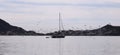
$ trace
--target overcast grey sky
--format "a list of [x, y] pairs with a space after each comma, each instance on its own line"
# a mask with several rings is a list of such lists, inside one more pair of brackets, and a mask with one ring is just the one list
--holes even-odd
[[[0, 0], [0, 18], [4, 19], [5, 20], [11, 24], [14, 25], [22, 27], [27, 30], [34, 30], [38, 32], [50, 32], [58, 29], [58, 13], [61, 12], [64, 25], [65, 29], [86, 29], [93, 28], [91, 29], [97, 28], [100, 26], [98, 25], [103, 26], [109, 23], [111, 23], [113, 25], [120, 25], [120, 0]], [[88, 26], [85, 26], [86, 25]]]

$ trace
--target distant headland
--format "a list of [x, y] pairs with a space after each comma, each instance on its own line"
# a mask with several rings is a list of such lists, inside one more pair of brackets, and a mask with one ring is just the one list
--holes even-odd
[[33, 31], [27, 31], [20, 27], [15, 26], [11, 25], [5, 21], [1, 19], [0, 20], [0, 35], [44, 35], [41, 33], [37, 33]]
[[[97, 29], [89, 30], [62, 30], [62, 34], [63, 33], [67, 36], [120, 36], [120, 26], [113, 26], [109, 24], [106, 25]], [[17, 36], [22, 35], [28, 36], [28, 35], [32, 36], [31, 35], [37, 36], [42, 35], [49, 35], [58, 34], [58, 31], [57, 31], [50, 33], [45, 33], [47, 34], [42, 33], [38, 33], [34, 31], [27, 31], [24, 29], [20, 27], [14, 26], [5, 21], [1, 19], [0, 20], [0, 35], [19, 35]]]

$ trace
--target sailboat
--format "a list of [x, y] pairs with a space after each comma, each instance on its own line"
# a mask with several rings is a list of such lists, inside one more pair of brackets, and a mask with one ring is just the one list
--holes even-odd
[[54, 33], [52, 36], [52, 38], [65, 38], [65, 36], [63, 32], [62, 31], [63, 28], [64, 30], [61, 17], [61, 14], [59, 12], [59, 28], [58, 33]]

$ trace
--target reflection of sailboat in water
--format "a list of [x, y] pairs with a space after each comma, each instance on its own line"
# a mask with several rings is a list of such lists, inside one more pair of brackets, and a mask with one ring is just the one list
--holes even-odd
[[63, 25], [61, 17], [61, 14], [59, 12], [59, 31], [58, 32], [53, 34], [52, 37], [53, 38], [65, 38], [65, 36], [63, 32], [62, 33], [63, 28], [64, 30]]

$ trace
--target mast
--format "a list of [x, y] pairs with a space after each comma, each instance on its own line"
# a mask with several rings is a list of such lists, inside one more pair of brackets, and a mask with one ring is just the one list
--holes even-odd
[[61, 32], [61, 13], [59, 11], [59, 32]]

